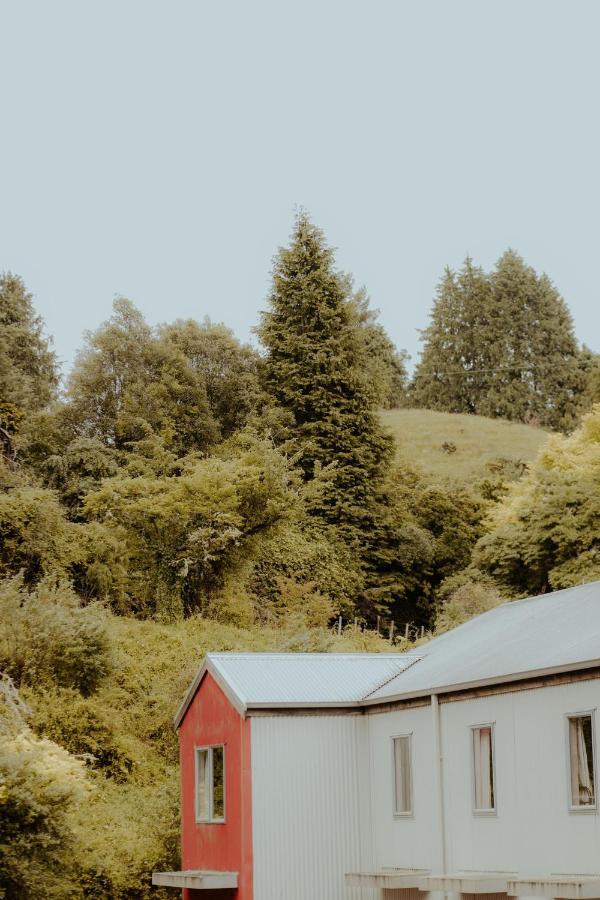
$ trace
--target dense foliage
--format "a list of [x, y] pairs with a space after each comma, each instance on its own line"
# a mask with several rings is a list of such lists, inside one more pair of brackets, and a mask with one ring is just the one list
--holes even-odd
[[583, 361], [574, 334], [571, 316], [564, 301], [546, 274], [540, 276], [510, 249], [501, 257], [492, 273], [488, 275], [468, 258], [459, 274], [447, 269], [440, 283], [429, 326], [423, 333], [424, 349], [412, 381], [411, 397], [413, 405], [454, 412], [464, 412], [536, 423], [565, 431], [573, 427], [579, 415], [585, 384]]
[[490, 511], [486, 534], [478, 543], [475, 553], [475, 563], [493, 576], [499, 584], [512, 593], [535, 594], [600, 578], [600, 405], [584, 418], [580, 428], [570, 437], [553, 436], [523, 479], [510, 486], [506, 497]]

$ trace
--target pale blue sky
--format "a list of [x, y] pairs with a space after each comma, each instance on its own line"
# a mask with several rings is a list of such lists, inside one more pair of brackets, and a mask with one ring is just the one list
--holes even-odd
[[0, 0], [0, 92], [2, 113], [0, 143], [0, 267], [21, 274], [34, 294], [63, 361], [71, 361], [85, 328], [94, 328], [109, 315], [114, 295], [128, 295], [153, 323], [181, 316], [223, 320], [245, 339], [265, 302], [272, 254], [289, 236], [295, 204], [304, 205], [338, 251], [338, 264], [365, 284], [393, 340], [414, 355], [443, 266], [458, 266], [467, 252], [488, 268], [509, 244], [552, 277], [572, 308], [578, 337], [600, 351], [599, 267], [600, 163], [600, 3], [593, 0], [263, 0], [101, 0]]

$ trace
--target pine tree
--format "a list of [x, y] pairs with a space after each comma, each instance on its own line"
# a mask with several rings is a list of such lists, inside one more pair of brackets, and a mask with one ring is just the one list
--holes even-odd
[[0, 405], [13, 407], [13, 414], [17, 419], [28, 413], [41, 409], [55, 397], [58, 384], [58, 374], [55, 355], [50, 349], [50, 341], [43, 335], [43, 320], [35, 313], [31, 294], [27, 292], [22, 279], [9, 273], [0, 274]]
[[459, 274], [447, 268], [439, 284], [429, 327], [423, 331], [424, 350], [413, 377], [410, 393], [412, 405], [458, 413], [476, 413], [486, 386], [481, 372], [486, 364], [483, 357], [485, 349], [481, 336], [486, 329], [486, 311], [489, 306], [490, 287], [488, 278], [481, 268], [474, 266], [471, 259], [467, 257]]
[[376, 416], [377, 390], [368, 380], [365, 356], [366, 343], [359, 335], [359, 322], [348, 279], [334, 270], [333, 251], [327, 247], [322, 232], [302, 213], [297, 217], [290, 246], [279, 251], [275, 261], [268, 311], [263, 313], [257, 332], [266, 351], [263, 370], [265, 388], [277, 404], [294, 417], [287, 436], [290, 448], [299, 452], [305, 477], [310, 480], [318, 467], [336, 464], [328, 488], [321, 496], [315, 511], [330, 523], [362, 528], [369, 506], [392, 454], [392, 440], [382, 429]]
[[438, 290], [429, 326], [423, 333], [424, 349], [413, 378], [410, 394], [413, 405], [453, 412], [465, 412], [535, 423], [552, 428], [569, 430], [577, 421], [584, 384], [580, 355], [570, 314], [565, 302], [546, 275], [539, 276], [511, 249], [500, 258], [492, 274], [487, 275], [467, 258], [459, 275], [447, 270]]

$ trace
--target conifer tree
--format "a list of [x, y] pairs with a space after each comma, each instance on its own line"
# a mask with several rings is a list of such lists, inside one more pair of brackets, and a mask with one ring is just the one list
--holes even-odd
[[326, 245], [322, 232], [302, 213], [297, 216], [290, 246], [280, 250], [275, 260], [268, 312], [263, 312], [257, 332], [266, 351], [263, 373], [265, 388], [277, 404], [293, 416], [287, 436], [290, 448], [300, 453], [300, 460], [306, 479], [312, 478], [317, 467], [334, 464], [332, 477], [315, 511], [327, 521], [335, 524], [360, 526], [392, 454], [392, 440], [382, 429], [376, 416], [377, 390], [368, 380], [365, 356], [366, 342], [359, 337], [359, 322], [348, 279], [334, 269], [333, 251]]
[[411, 386], [411, 400], [414, 405], [454, 412], [465, 412], [535, 423], [552, 428], [568, 430], [577, 422], [584, 382], [579, 351], [570, 314], [565, 302], [546, 274], [539, 276], [511, 249], [500, 258], [492, 274], [487, 275], [467, 258], [459, 275], [447, 270], [438, 290], [429, 326], [424, 332], [424, 349]]
[[58, 384], [58, 373], [55, 356], [51, 350], [49, 340], [44, 336], [42, 318], [35, 313], [31, 294], [27, 292], [22, 279], [9, 273], [0, 274], [0, 401], [10, 430], [9, 418], [16, 422], [26, 414], [43, 408], [55, 396]]
[[485, 381], [482, 377], [484, 342], [481, 335], [486, 329], [486, 312], [489, 305], [490, 288], [489, 279], [480, 267], [475, 267], [468, 256], [458, 274], [447, 268], [439, 284], [429, 327], [423, 331], [424, 349], [414, 375], [410, 393], [413, 405], [455, 413], [477, 413], [482, 394], [485, 394]]

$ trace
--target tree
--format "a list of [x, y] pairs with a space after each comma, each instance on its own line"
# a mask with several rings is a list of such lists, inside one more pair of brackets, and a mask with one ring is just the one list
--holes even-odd
[[20, 278], [9, 273], [0, 274], [0, 452], [12, 459], [14, 453], [13, 438], [24, 418], [32, 412], [44, 408], [56, 394], [59, 378], [55, 355], [50, 348], [50, 341], [44, 336], [42, 319], [35, 312], [31, 295]]
[[490, 513], [487, 523], [487, 533], [477, 544], [474, 554], [474, 564], [494, 578], [499, 585], [514, 594], [536, 594], [600, 578], [600, 404], [584, 418], [581, 427], [569, 437], [552, 436], [533, 465], [523, 478], [509, 486], [506, 496]]
[[378, 313], [370, 308], [368, 295], [363, 287], [352, 296], [360, 326], [358, 335], [364, 343], [363, 353], [367, 367], [366, 376], [377, 397], [377, 404], [386, 409], [397, 408], [405, 403], [408, 378], [405, 361], [409, 358], [406, 351], [398, 351], [383, 326], [377, 320]]
[[410, 390], [412, 405], [456, 413], [477, 413], [482, 397], [485, 393], [485, 381], [482, 370], [487, 364], [484, 359], [484, 346], [481, 335], [485, 312], [490, 304], [490, 290], [489, 277], [467, 257], [459, 274], [447, 268], [438, 286], [436, 298], [431, 315], [431, 323], [423, 333], [424, 349], [414, 374]]
[[206, 319], [201, 324], [191, 319], [161, 326], [159, 333], [162, 339], [182, 352], [192, 370], [199, 376], [205, 387], [208, 402], [214, 418], [219, 425], [221, 438], [227, 438], [245, 425], [251, 412], [257, 408], [262, 397], [258, 377], [259, 356], [250, 346], [241, 344], [235, 337], [232, 331], [223, 324], [215, 324]]
[[290, 246], [280, 250], [275, 260], [268, 310], [262, 314], [257, 332], [266, 352], [263, 369], [264, 387], [276, 404], [293, 415], [293, 425], [288, 430], [288, 448], [298, 452], [305, 477], [311, 479], [318, 467], [335, 465], [328, 489], [321, 494], [313, 510], [326, 521], [351, 527], [359, 526], [392, 455], [392, 440], [382, 429], [376, 417], [377, 390], [369, 383], [365, 341], [358, 336], [360, 324], [347, 280], [333, 269], [333, 251], [327, 247], [322, 233], [309, 220], [304, 212], [297, 216]]
[[167, 447], [179, 454], [206, 449], [218, 439], [218, 427], [209, 407], [204, 380], [190, 365], [182, 352], [172, 343], [158, 340], [137, 309], [126, 299], [115, 300], [113, 317], [96, 331], [86, 335], [87, 346], [79, 354], [68, 382], [67, 399], [67, 417], [75, 435], [98, 439], [108, 446], [120, 450], [131, 449], [131, 444], [157, 434]]
[[299, 476], [290, 463], [269, 442], [258, 440], [250, 434], [242, 434], [220, 449], [220, 456], [200, 460], [190, 459], [182, 470], [169, 476], [129, 477], [124, 473], [104, 481], [99, 489], [88, 494], [83, 508], [90, 520], [107, 524], [128, 550], [131, 609], [143, 615], [167, 618], [206, 609], [210, 591], [220, 587], [241, 561], [247, 561], [258, 538], [278, 523], [293, 515], [299, 503]]
[[538, 276], [514, 251], [508, 250], [500, 259], [492, 273], [487, 275], [467, 258], [459, 275], [447, 270], [439, 288], [429, 327], [424, 332], [424, 349], [411, 386], [412, 404], [454, 412], [467, 412], [534, 423], [561, 430], [570, 430], [577, 422], [584, 383], [578, 347], [569, 310], [547, 275]]

